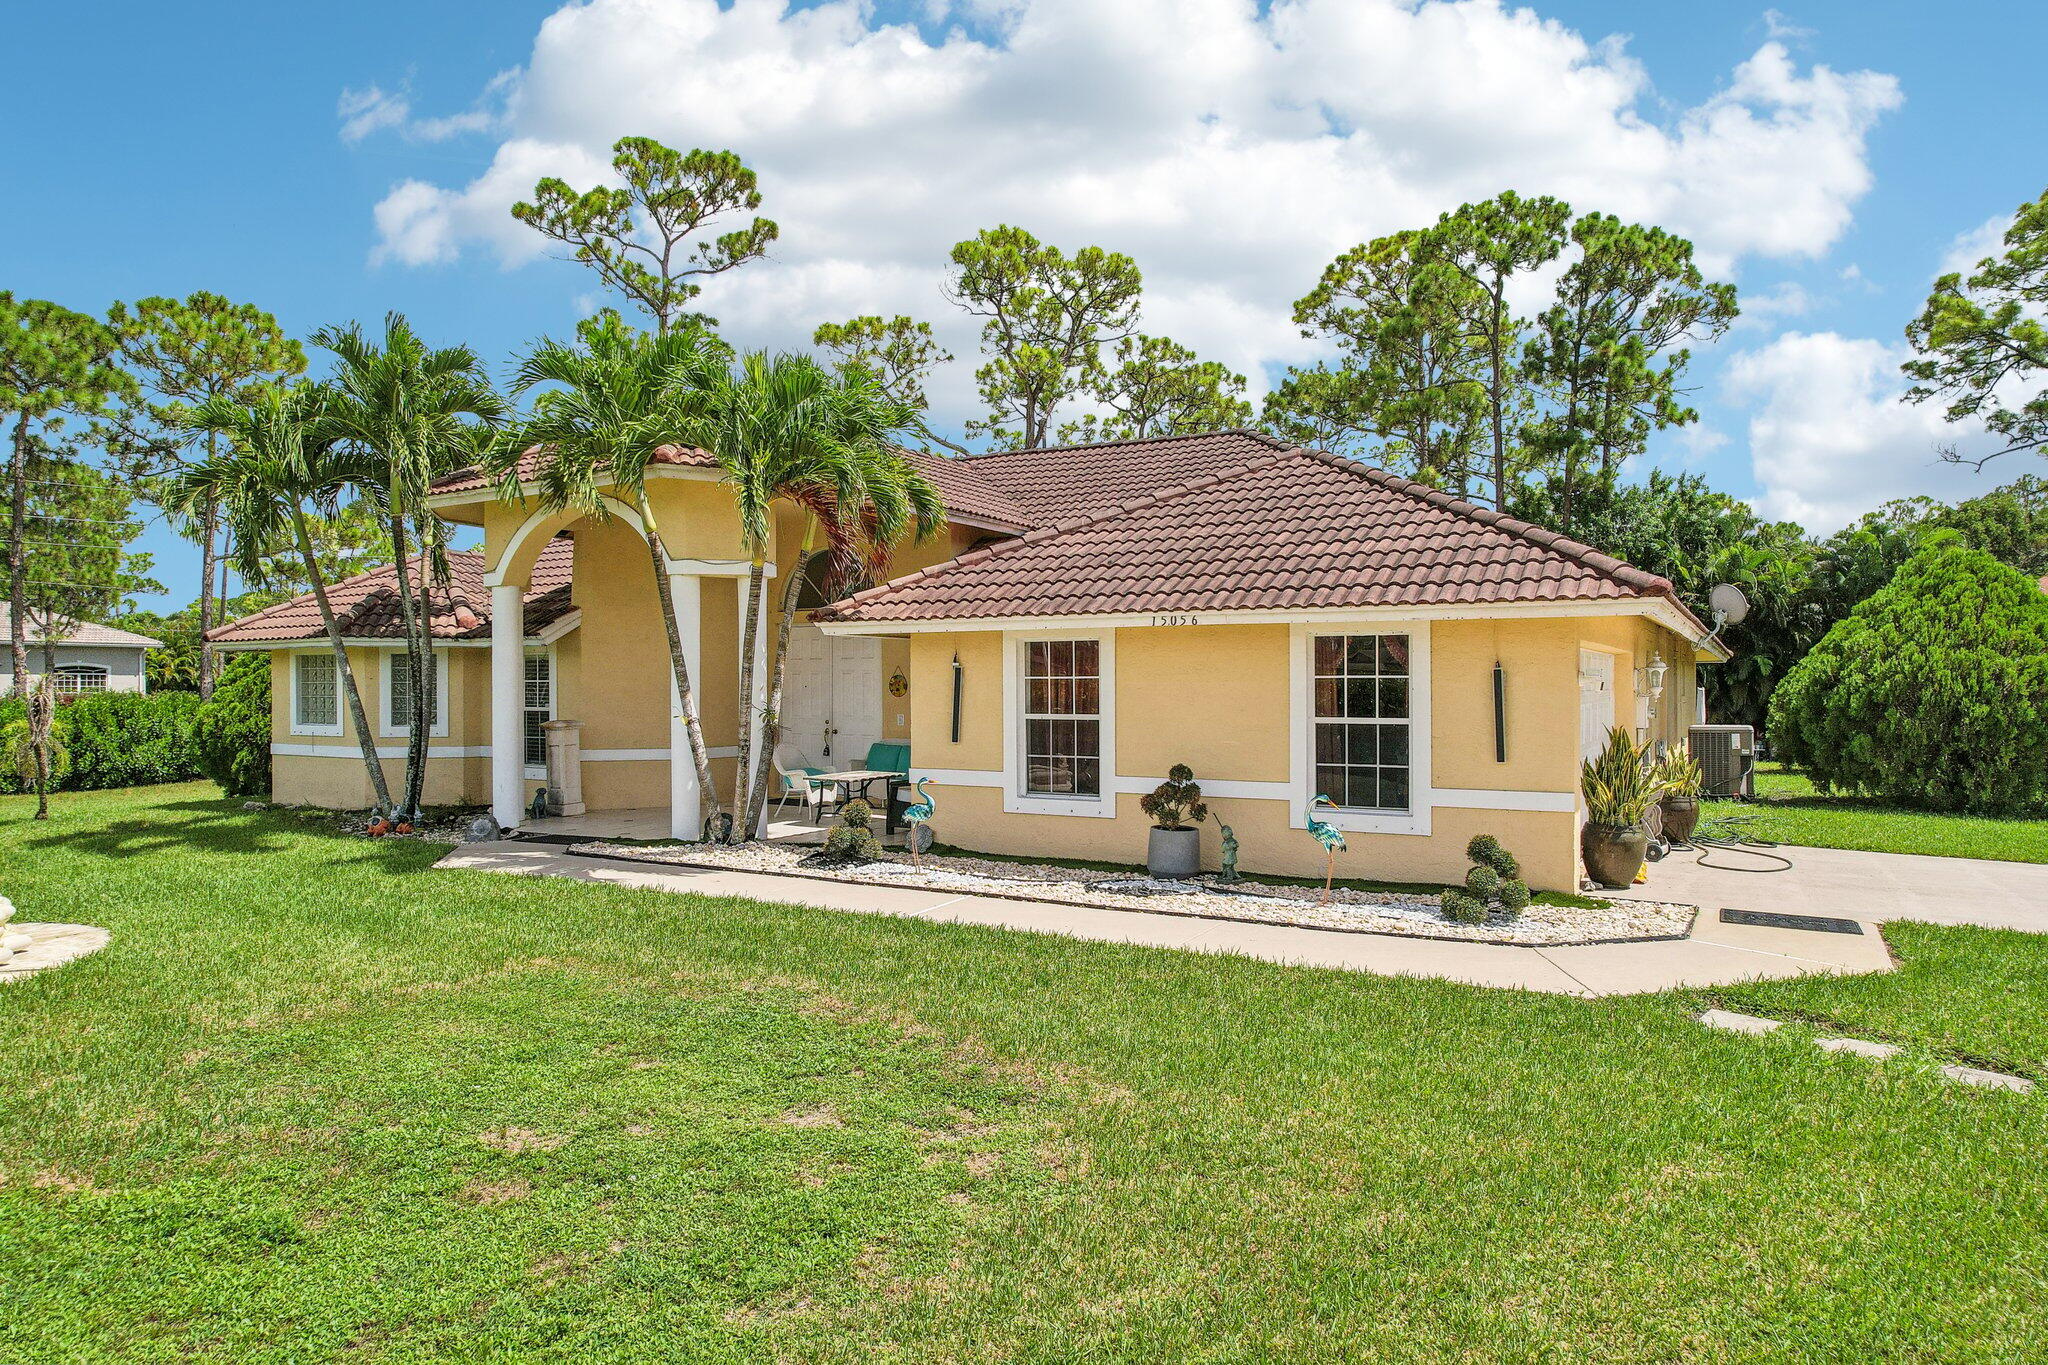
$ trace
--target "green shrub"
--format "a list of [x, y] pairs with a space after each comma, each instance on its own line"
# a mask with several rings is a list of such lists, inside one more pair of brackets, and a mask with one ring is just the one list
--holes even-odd
[[2048, 598], [2034, 580], [1985, 554], [1943, 537], [1926, 544], [1902, 565], [1888, 584], [1859, 605], [1789, 671], [1772, 699], [1769, 734], [1780, 758], [1806, 771], [1820, 790], [1863, 794], [1903, 806], [1946, 812], [2026, 816], [2048, 810]]
[[1473, 863], [1491, 869], [1503, 879], [1519, 877], [1519, 862], [1492, 835], [1480, 834], [1472, 837], [1466, 849], [1468, 859]]
[[197, 708], [193, 725], [193, 745], [200, 771], [221, 785], [228, 797], [266, 794], [270, 788], [271, 694], [269, 659], [264, 653], [234, 655], [218, 680], [212, 698]]
[[1462, 889], [1453, 887], [1443, 890], [1440, 900], [1441, 911], [1446, 918], [1458, 923], [1479, 924], [1486, 920], [1488, 912], [1486, 903]]
[[845, 803], [841, 810], [838, 823], [828, 833], [821, 856], [829, 860], [849, 862], [866, 862], [880, 859], [883, 853], [882, 846], [869, 827], [873, 812], [868, 802], [856, 798]]
[[1531, 893], [1527, 885], [1519, 879], [1509, 878], [1501, 882], [1498, 892], [1499, 905], [1510, 915], [1517, 915], [1530, 904]]
[[200, 775], [193, 747], [194, 716], [201, 702], [195, 693], [169, 692], [160, 694], [108, 693], [82, 697], [58, 709], [55, 723], [58, 734], [70, 752], [70, 768], [62, 787], [68, 790], [97, 790], [189, 780]]
[[1498, 894], [1502, 881], [1500, 874], [1489, 866], [1476, 865], [1469, 869], [1465, 882], [1465, 888], [1469, 893], [1483, 902], [1490, 901]]

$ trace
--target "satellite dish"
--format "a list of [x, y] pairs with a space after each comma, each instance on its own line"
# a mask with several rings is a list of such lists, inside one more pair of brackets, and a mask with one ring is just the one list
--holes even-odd
[[1708, 602], [1717, 619], [1717, 623], [1739, 624], [1746, 618], [1750, 605], [1744, 593], [1736, 585], [1722, 584], [1714, 587], [1709, 593]]

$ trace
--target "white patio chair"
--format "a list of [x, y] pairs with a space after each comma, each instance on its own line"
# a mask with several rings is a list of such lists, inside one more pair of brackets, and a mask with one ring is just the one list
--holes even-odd
[[779, 781], [775, 804], [780, 811], [794, 798], [807, 808], [817, 806], [816, 818], [822, 820], [822, 805], [828, 785], [814, 780], [825, 770], [810, 763], [805, 756], [785, 745], [777, 745], [772, 756], [772, 762]]

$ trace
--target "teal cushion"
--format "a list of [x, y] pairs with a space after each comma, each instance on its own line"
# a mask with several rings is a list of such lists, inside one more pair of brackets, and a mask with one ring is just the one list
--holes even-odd
[[907, 774], [910, 764], [910, 747], [907, 743], [886, 741], [872, 744], [866, 756], [865, 767], [868, 771], [901, 773]]

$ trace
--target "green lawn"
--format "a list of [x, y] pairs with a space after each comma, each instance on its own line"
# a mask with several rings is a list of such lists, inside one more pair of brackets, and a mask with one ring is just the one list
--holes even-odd
[[1732, 833], [1776, 842], [1816, 847], [2048, 863], [2048, 820], [1995, 819], [1930, 813], [1890, 807], [1866, 798], [1819, 795], [1803, 773], [1766, 762], [1757, 769], [1757, 803], [1709, 802], [1704, 805], [1705, 833]]
[[[428, 868], [439, 848], [348, 838], [188, 786], [60, 798], [53, 823], [32, 825], [20, 800], [0, 801], [0, 884], [30, 919], [83, 919], [115, 931], [106, 952], [0, 992], [0, 1361], [467, 1361], [2017, 1361], [2035, 1358], [2048, 1321], [2048, 1100], [1939, 1085], [1917, 1072], [1699, 1028], [1681, 996], [1589, 1002], [928, 923]], [[1969, 1054], [2048, 1056], [2040, 997], [1951, 1003], [1959, 984], [2040, 961], [2030, 941], [1928, 929], [1889, 998], [1852, 981], [1814, 983], [1805, 1008], [1895, 1032], [1941, 1029]]]

